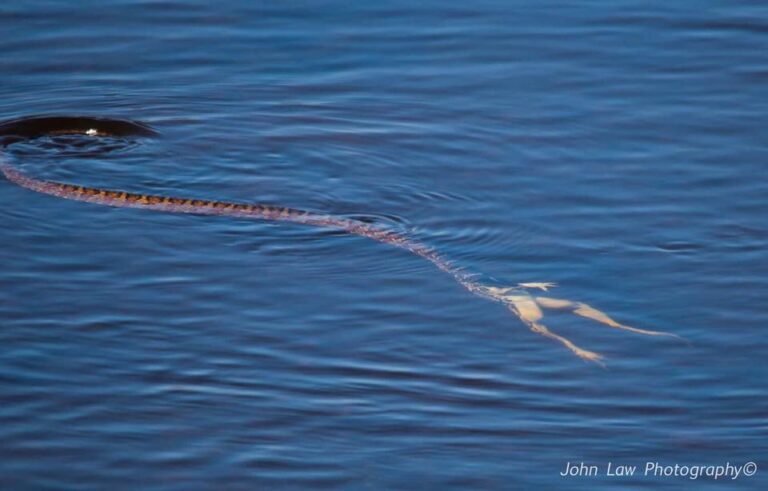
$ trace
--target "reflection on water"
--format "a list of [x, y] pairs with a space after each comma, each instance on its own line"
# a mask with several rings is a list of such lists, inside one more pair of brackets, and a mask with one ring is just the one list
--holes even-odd
[[[409, 234], [498, 290], [522, 282], [555, 282], [558, 289], [511, 302], [529, 322], [546, 306], [548, 329], [605, 357], [604, 369], [534, 335], [504, 307], [472, 296], [408, 252], [325, 229], [216, 217], [162, 214], [59, 200], [0, 181], [0, 241], [3, 253], [0, 277], [0, 486], [4, 489], [140, 488], [161, 489], [229, 488], [508, 489], [512, 487], [636, 489], [685, 483], [682, 478], [626, 477], [562, 478], [566, 462], [606, 465], [758, 463], [755, 477], [706, 483], [723, 490], [764, 488], [766, 391], [764, 383], [766, 273], [765, 181], [765, 9], [758, 5], [651, 4], [627, 1], [607, 5], [551, 6], [490, 1], [469, 5], [393, 1], [375, 5], [301, 2], [263, 5], [240, 1], [167, 3], [112, 0], [77, 9], [53, 1], [33, 6], [11, 0], [0, 9], [1, 120], [36, 114], [88, 114], [144, 120], [163, 132], [159, 139], [84, 156], [74, 140], [68, 151], [15, 144], [13, 160], [33, 176], [85, 186], [250, 203], [261, 202], [328, 213]], [[600, 327], [611, 322], [581, 300], [632, 327], [680, 335], [686, 342]]]

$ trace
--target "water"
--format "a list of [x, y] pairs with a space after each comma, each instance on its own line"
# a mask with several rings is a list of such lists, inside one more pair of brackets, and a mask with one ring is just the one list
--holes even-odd
[[[40, 142], [11, 149], [10, 159], [33, 175], [86, 185], [203, 198], [275, 203], [362, 219], [408, 232], [496, 286], [529, 281], [558, 282], [551, 296], [587, 302], [632, 326], [676, 332], [688, 342], [624, 333], [566, 313], [549, 313], [544, 321], [554, 331], [606, 356], [606, 368], [580, 360], [559, 344], [531, 332], [502, 306], [469, 294], [426, 261], [395, 248], [325, 229], [212, 217], [164, 214], [62, 201], [0, 181], [0, 488], [5, 489], [596, 489], [662, 489], [683, 486], [711, 489], [765, 489], [768, 479], [766, 356], [768, 120], [768, 7], [749, 2], [592, 2], [573, 5], [545, 2], [206, 2], [26, 2], [10, 0], [0, 5], [0, 113], [4, 119], [43, 114], [85, 114], [138, 119], [158, 129], [163, 137], [93, 155]], [[757, 464], [757, 475], [732, 479], [641, 476], [648, 461], [669, 465]], [[596, 477], [560, 477], [567, 462], [601, 466]], [[640, 467], [633, 477], [604, 476], [607, 463]]]

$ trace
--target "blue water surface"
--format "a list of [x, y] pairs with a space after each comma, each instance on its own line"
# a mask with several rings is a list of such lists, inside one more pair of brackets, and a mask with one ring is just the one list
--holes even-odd
[[[0, 6], [0, 119], [52, 114], [122, 117], [150, 123], [162, 136], [93, 155], [33, 142], [7, 151], [9, 161], [38, 177], [114, 189], [246, 202], [263, 202], [326, 212], [388, 226], [436, 248], [485, 283], [501, 286], [534, 281], [559, 283], [549, 296], [587, 302], [628, 325], [676, 333], [685, 341], [623, 332], [565, 312], [546, 314], [547, 327], [606, 357], [605, 367], [578, 359], [560, 344], [532, 332], [503, 306], [472, 295], [428, 262], [403, 250], [331, 230], [284, 224], [104, 207], [46, 196], [0, 181], [0, 490], [148, 489], [169, 490], [339, 489], [434, 490], [507, 489], [768, 489], [768, 219], [768, 6], [763, 2], [617, 0], [612, 2], [422, 1], [39, 1], [5, 0]], [[757, 465], [755, 476], [722, 479], [642, 475], [647, 461], [668, 465]], [[567, 462], [600, 466], [598, 476], [562, 477]], [[635, 476], [607, 476], [607, 463], [639, 466]]]

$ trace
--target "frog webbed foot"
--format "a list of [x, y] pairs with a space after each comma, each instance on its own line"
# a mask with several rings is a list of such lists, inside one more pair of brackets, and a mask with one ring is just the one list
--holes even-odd
[[524, 289], [531, 289], [536, 288], [547, 292], [549, 288], [553, 288], [557, 286], [557, 284], [553, 282], [528, 282], [526, 283], [518, 283], [517, 287]]

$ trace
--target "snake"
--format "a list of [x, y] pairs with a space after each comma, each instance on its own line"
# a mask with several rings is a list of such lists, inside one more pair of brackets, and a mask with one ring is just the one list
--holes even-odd
[[469, 273], [446, 258], [435, 249], [403, 233], [378, 224], [373, 224], [357, 219], [264, 203], [246, 203], [161, 195], [92, 187], [37, 178], [13, 165], [7, 151], [13, 144], [45, 137], [77, 136], [84, 138], [154, 138], [160, 136], [159, 132], [149, 125], [133, 120], [91, 116], [34, 116], [0, 122], [0, 171], [9, 182], [34, 192], [58, 198], [105, 206], [197, 215], [211, 215], [258, 220], [290, 222], [310, 226], [335, 229], [403, 249], [431, 263], [439, 270], [447, 274], [468, 292], [503, 304], [534, 332], [559, 342], [581, 359], [602, 364], [603, 355], [580, 348], [570, 340], [549, 330], [541, 321], [543, 314], [542, 309], [567, 309], [576, 314], [615, 328], [646, 335], [680, 337], [671, 333], [636, 328], [617, 322], [606, 314], [582, 302], [533, 295], [529, 290], [547, 290], [556, 284], [543, 282], [522, 283], [509, 287], [487, 285], [476, 280], [478, 275]]

